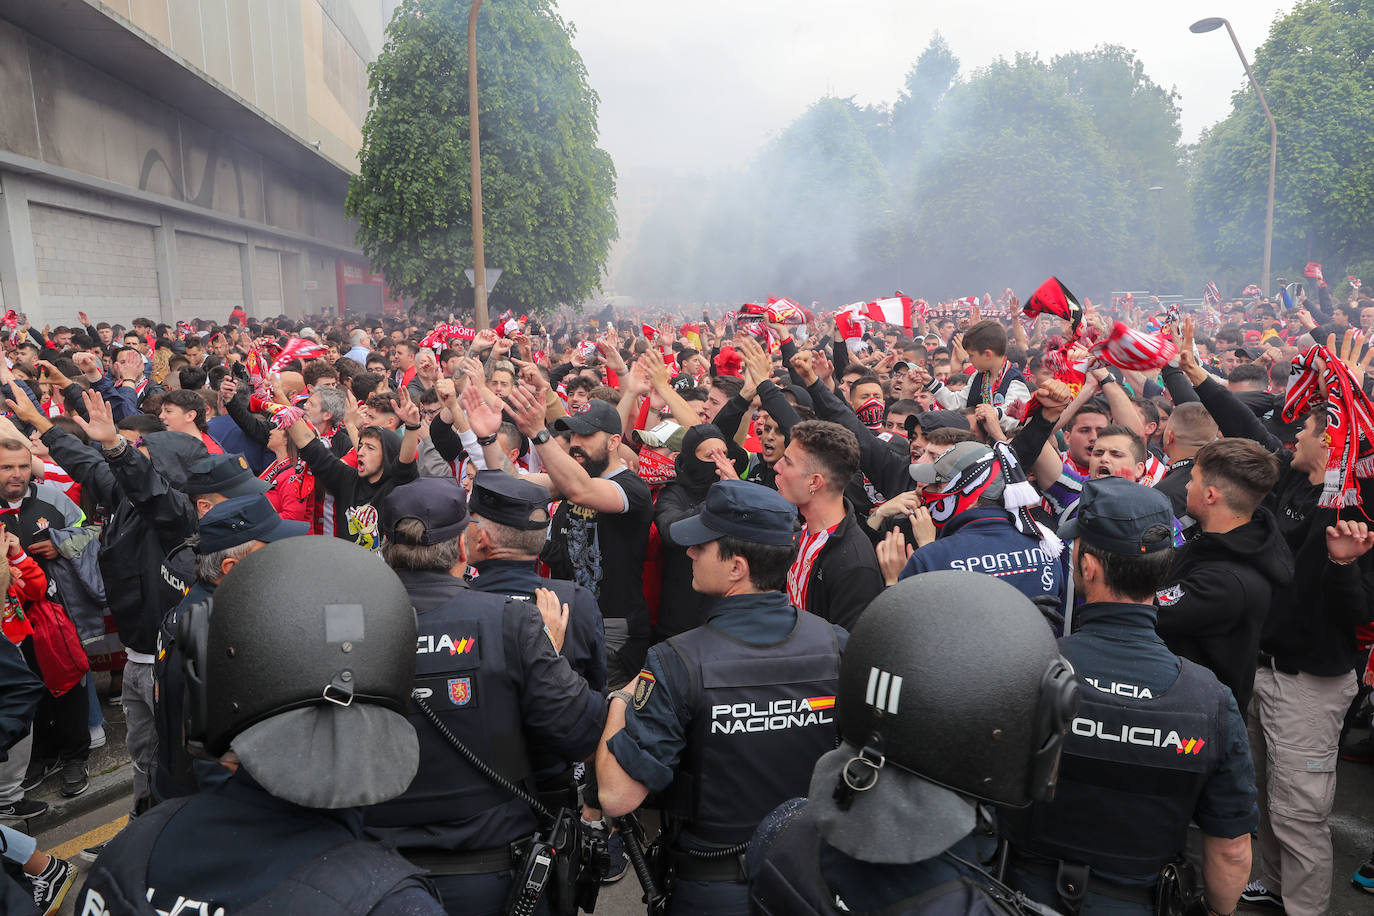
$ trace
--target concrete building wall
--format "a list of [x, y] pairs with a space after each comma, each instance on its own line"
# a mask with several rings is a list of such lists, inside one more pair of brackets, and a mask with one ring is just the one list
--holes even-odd
[[70, 315], [73, 321], [78, 311], [102, 315], [104, 320], [128, 325], [135, 316], [157, 314], [159, 307], [154, 229], [146, 225], [29, 203], [39, 292], [48, 315]]
[[366, 269], [343, 208], [349, 174], [354, 172], [368, 100], [366, 66], [382, 47], [384, 29], [400, 0], [69, 0], [60, 6], [0, 5], [0, 198], [0, 306], [22, 310], [34, 325], [71, 323], [80, 309], [93, 319], [124, 323], [141, 314], [168, 322], [196, 316], [223, 319], [234, 305], [244, 305], [251, 315], [315, 313], [338, 306], [337, 265], [342, 262]]
[[234, 243], [187, 232], [177, 232], [179, 295], [174, 317], [179, 321], [199, 317], [227, 322], [230, 310], [244, 301], [244, 280], [241, 268], [240, 247]]

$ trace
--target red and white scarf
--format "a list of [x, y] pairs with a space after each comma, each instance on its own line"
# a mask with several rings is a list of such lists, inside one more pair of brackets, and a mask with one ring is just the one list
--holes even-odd
[[839, 526], [838, 525], [813, 533], [804, 528], [801, 534], [796, 557], [788, 572], [787, 581], [787, 593], [790, 603], [798, 609], [806, 610], [812, 571], [815, 561], [830, 537]]
[[[1361, 493], [1356, 479], [1374, 476], [1374, 406], [1342, 361], [1321, 345], [1314, 345], [1292, 362], [1281, 418], [1287, 423], [1295, 421], [1299, 415], [1324, 401], [1329, 451], [1320, 505], [1329, 509], [1361, 505]], [[1324, 362], [1325, 371], [1318, 376], [1317, 361]]]

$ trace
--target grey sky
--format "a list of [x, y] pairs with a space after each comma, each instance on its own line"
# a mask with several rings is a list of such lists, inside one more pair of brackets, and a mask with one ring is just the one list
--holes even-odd
[[576, 26], [575, 44], [584, 58], [592, 85], [601, 96], [601, 139], [624, 176], [662, 168], [678, 174], [735, 168], [822, 95], [853, 96], [861, 103], [892, 103], [900, 90], [904, 76], [936, 30], [942, 33], [961, 62], [962, 74], [1023, 49], [1045, 57], [1111, 42], [1134, 50], [1155, 82], [1179, 89], [1185, 141], [1227, 114], [1231, 92], [1243, 86], [1245, 77], [1225, 31], [1193, 36], [1186, 26], [1205, 15], [1229, 17], [1248, 56], [1264, 41], [1275, 15], [1293, 8], [1294, 0], [1035, 0], [846, 0], [840, 3], [800, 0], [559, 0], [560, 13]]

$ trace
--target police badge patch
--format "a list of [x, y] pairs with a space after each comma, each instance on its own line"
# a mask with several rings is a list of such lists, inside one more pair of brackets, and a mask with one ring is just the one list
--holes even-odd
[[1157, 599], [1160, 605], [1166, 607], [1172, 606], [1178, 603], [1183, 596], [1183, 590], [1181, 584], [1177, 584], [1169, 588], [1161, 590], [1157, 593]]
[[640, 673], [636, 682], [633, 699], [633, 707], [636, 711], [640, 710], [647, 704], [656, 682], [653, 674], [645, 668]]
[[462, 677], [447, 680], [448, 696], [453, 705], [460, 707], [467, 706], [472, 697], [472, 677]]

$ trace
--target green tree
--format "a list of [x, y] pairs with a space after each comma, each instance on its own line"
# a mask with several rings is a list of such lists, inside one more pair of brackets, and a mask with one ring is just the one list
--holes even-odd
[[[492, 306], [546, 309], [561, 303], [576, 304], [597, 288], [616, 229], [614, 212], [615, 172], [609, 155], [597, 147], [597, 96], [589, 87], [583, 61], [571, 45], [571, 28], [556, 14], [552, 0], [504, 0], [482, 6], [478, 21], [479, 104], [486, 261], [504, 270]], [[357, 241], [394, 290], [424, 302], [454, 307], [471, 302], [471, 289], [462, 271], [472, 266], [466, 32], [469, 4], [461, 0], [404, 0], [388, 27], [386, 46], [369, 70], [373, 106], [364, 124], [359, 173], [351, 183], [346, 210], [359, 221]]]
[[[1268, 38], [1254, 56], [1253, 69], [1266, 97], [1278, 129], [1273, 259], [1274, 273], [1295, 276], [1307, 260], [1324, 261], [1332, 281], [1348, 265], [1367, 257], [1374, 244], [1374, 135], [1368, 127], [1374, 123], [1374, 7], [1362, 0], [1307, 0], [1274, 22]], [[1233, 268], [1249, 283], [1257, 279], [1262, 253], [1269, 157], [1269, 130], [1253, 89], [1239, 77], [1229, 116], [1204, 134], [1197, 153], [1193, 196], [1196, 233], [1206, 260], [1222, 269]]]
[[977, 294], [996, 282], [1026, 288], [1054, 272], [1076, 289], [1105, 289], [1120, 281], [1130, 245], [1128, 203], [1115, 160], [1093, 121], [1091, 109], [1070, 92], [1067, 80], [1032, 55], [1018, 55], [1014, 61], [999, 60], [953, 88], [940, 106], [934, 128], [942, 139], [921, 158], [908, 207], [906, 266], [923, 291], [939, 296]]
[[900, 183], [909, 178], [916, 161], [916, 154], [922, 147], [940, 104], [957, 80], [960, 63], [941, 34], [937, 32], [905, 77], [904, 87], [893, 107], [891, 137], [884, 157], [895, 180]]

